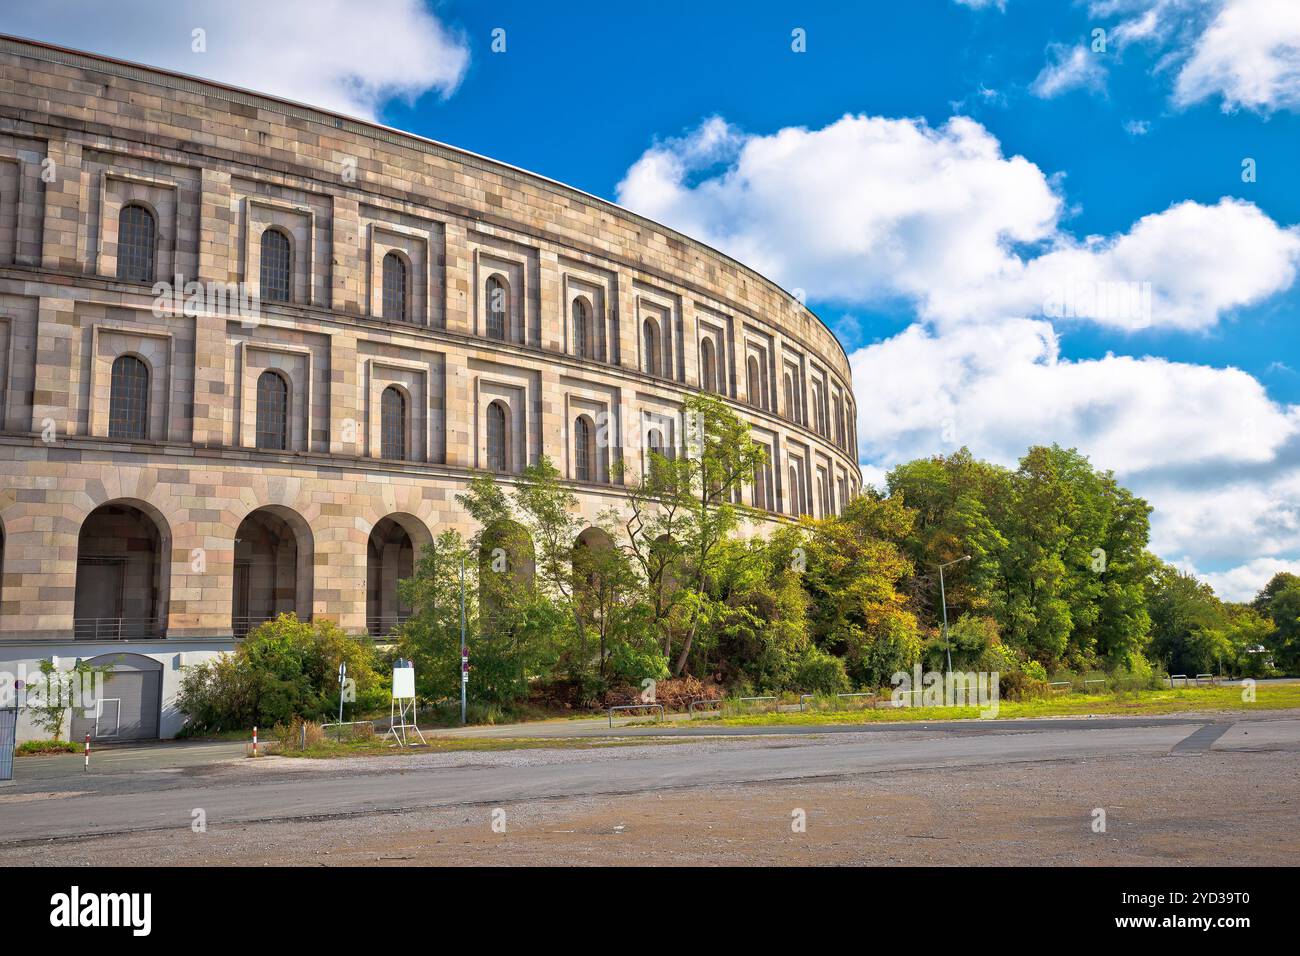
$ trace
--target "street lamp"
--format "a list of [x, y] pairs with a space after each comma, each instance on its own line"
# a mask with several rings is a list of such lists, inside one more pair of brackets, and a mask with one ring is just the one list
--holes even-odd
[[962, 557], [938, 566], [940, 580], [943, 629], [947, 659], [947, 672], [951, 674], [951, 657], [950, 644], [948, 638], [948, 626], [946, 608], [946, 595], [943, 574], [944, 568], [969, 560], [971, 556], [967, 554]]

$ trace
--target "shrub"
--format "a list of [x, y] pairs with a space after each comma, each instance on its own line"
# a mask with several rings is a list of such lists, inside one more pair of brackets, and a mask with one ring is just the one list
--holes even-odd
[[1022, 671], [1013, 671], [999, 674], [999, 694], [1002, 699], [1016, 701], [1035, 699], [1046, 697], [1049, 689], [1046, 681], [1038, 679]]
[[337, 715], [340, 692], [337, 677], [339, 664], [346, 661], [348, 678], [355, 683], [356, 699], [350, 703], [354, 711], [372, 710], [382, 704], [387, 691], [376, 668], [376, 653], [369, 641], [347, 635], [331, 622], [306, 623], [287, 613], [254, 629], [232, 654], [225, 654], [184, 670], [177, 706], [189, 717], [189, 733], [281, 724], [290, 727], [296, 718], [319, 719]]
[[794, 677], [797, 689], [805, 693], [824, 694], [835, 694], [845, 691], [850, 684], [843, 661], [816, 648], [809, 648], [797, 665]]

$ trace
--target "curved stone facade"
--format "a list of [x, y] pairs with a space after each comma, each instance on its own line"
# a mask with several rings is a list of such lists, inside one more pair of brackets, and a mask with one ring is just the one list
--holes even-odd
[[[404, 133], [223, 86], [72, 51], [0, 38], [0, 642], [90, 657], [96, 643], [123, 640], [140, 653], [226, 642], [268, 611], [293, 609], [359, 633], [399, 614], [391, 589], [422, 543], [444, 528], [474, 531], [454, 497], [474, 470], [494, 467], [506, 476], [546, 453], [572, 484], [589, 519], [621, 500], [610, 466], [643, 467], [645, 445], [678, 443], [682, 397], [706, 387], [726, 397], [769, 451], [769, 473], [744, 495], [773, 516], [834, 513], [858, 488], [854, 404], [846, 355], [829, 330], [788, 293], [724, 255], [616, 206], [527, 172]], [[152, 244], [137, 230], [152, 221]]]

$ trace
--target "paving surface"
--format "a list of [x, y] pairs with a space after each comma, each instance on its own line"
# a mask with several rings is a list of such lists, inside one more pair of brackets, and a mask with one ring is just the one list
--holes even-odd
[[[1072, 828], [1107, 801], [1145, 818], [1170, 820], [1203, 809], [1195, 824], [1206, 832], [1233, 832], [1235, 859], [1270, 859], [1297, 849], [1300, 815], [1300, 713], [1276, 712], [1268, 715], [1196, 717], [1075, 719], [829, 728], [729, 728], [744, 735], [720, 737], [714, 731], [614, 748], [433, 753], [327, 760], [283, 758], [242, 759], [243, 744], [160, 746], [102, 753], [89, 775], [64, 758], [24, 758], [16, 785], [0, 792], [0, 863], [81, 862], [303, 862], [351, 845], [347, 862], [378, 862], [389, 842], [424, 862], [510, 862], [493, 856], [492, 810], [500, 810], [519, 841], [531, 842], [538, 863], [565, 836], [578, 858], [612, 862], [578, 836], [621, 817], [640, 815], [639, 833], [657, 833], [669, 843], [643, 847], [649, 858], [701, 862], [698, 840], [716, 824], [729, 834], [713, 849], [726, 858], [746, 847], [760, 860], [775, 810], [801, 792], [847, 829], [813, 856], [827, 862], [872, 859], [902, 830], [930, 827], [932, 804], [947, 797], [970, 804], [977, 835], [1011, 830], [1028, 840], [1033, 816], [1048, 806]], [[782, 835], [789, 828], [791, 808], [779, 814]], [[207, 831], [193, 832], [199, 810]], [[874, 802], [888, 794], [888, 814]], [[1107, 845], [1122, 858], [1123, 844]]]

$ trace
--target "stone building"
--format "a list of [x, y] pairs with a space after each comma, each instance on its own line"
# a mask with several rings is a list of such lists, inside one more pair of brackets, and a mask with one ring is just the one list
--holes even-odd
[[475, 531], [454, 497], [475, 469], [509, 475], [545, 453], [558, 465], [589, 519], [621, 501], [614, 463], [636, 474], [649, 447], [671, 449], [681, 442], [680, 400], [701, 388], [721, 395], [749, 421], [770, 462], [744, 495], [771, 518], [834, 513], [860, 486], [848, 357], [828, 329], [789, 293], [719, 252], [605, 201], [514, 167], [395, 130], [211, 82], [70, 50], [0, 36], [0, 670], [13, 677], [42, 659], [110, 661], [117, 668], [108, 712], [78, 716], [77, 736], [172, 736], [182, 723], [173, 703], [181, 667], [229, 647], [255, 623], [285, 609], [379, 636], [401, 617], [395, 589], [421, 547], [443, 528]]

